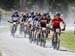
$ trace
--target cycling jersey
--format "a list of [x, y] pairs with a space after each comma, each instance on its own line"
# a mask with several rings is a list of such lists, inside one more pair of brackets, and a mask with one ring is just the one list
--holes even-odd
[[26, 17], [24, 14], [23, 17], [21, 21], [24, 22], [25, 22], [27, 18]]
[[49, 23], [51, 19], [49, 18], [47, 18], [47, 25]]
[[19, 15], [15, 14], [13, 15], [12, 16], [12, 20], [13, 22], [17, 22], [19, 19]]
[[52, 19], [52, 21], [53, 27], [57, 27], [56, 28], [60, 27], [60, 22], [64, 22], [62, 18], [57, 19], [56, 18]]
[[47, 21], [47, 19], [43, 19], [43, 17], [40, 21], [40, 26], [42, 27], [46, 27]]
[[40, 18], [36, 17], [35, 16], [34, 21], [39, 21], [39, 19]]
[[30, 25], [33, 25], [33, 18], [31, 16], [28, 20]]
[[38, 18], [34, 18], [34, 26], [37, 27], [38, 27], [39, 19]]

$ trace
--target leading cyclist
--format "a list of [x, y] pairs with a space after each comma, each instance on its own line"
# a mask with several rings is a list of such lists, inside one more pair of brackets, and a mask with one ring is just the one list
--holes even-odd
[[[55, 29], [59, 28], [61, 30], [60, 28], [60, 24], [61, 22], [64, 26], [62, 30], [64, 31], [66, 26], [65, 22], [64, 21], [60, 16], [60, 13], [57, 13], [54, 17], [50, 22], [50, 23], [48, 24], [52, 26], [50, 32], [52, 40], [52, 44], [53, 42], [54, 37]], [[61, 33], [61, 31], [59, 32]]]

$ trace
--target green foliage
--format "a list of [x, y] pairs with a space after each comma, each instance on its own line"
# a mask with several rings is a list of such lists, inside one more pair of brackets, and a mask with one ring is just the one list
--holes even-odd
[[69, 31], [71, 32], [66, 32], [62, 33], [61, 38], [61, 45], [72, 50], [75, 50], [75, 36], [73, 31]]
[[0, 0], [0, 7], [4, 9], [11, 10], [9, 9], [14, 8], [15, 4], [17, 7], [18, 1], [19, 0]]
[[[62, 32], [60, 38], [61, 36], [60, 40], [61, 39], [60, 43], [61, 41], [60, 46], [67, 48], [71, 50], [75, 50], [75, 36], [73, 31], [69, 31], [65, 32]], [[51, 41], [51, 39], [50, 34], [47, 40], [50, 41]]]
[[[0, 0], [0, 7], [6, 9], [17, 8], [19, 5], [19, 1], [21, 0]], [[51, 7], [52, 3], [53, 4], [57, 5], [55, 4], [59, 3], [63, 4], [63, 6], [67, 5], [66, 6], [70, 3], [75, 3], [75, 0], [46, 0]], [[36, 3], [40, 3], [38, 2], [43, 3], [45, 0], [26, 0], [28, 4], [28, 1], [30, 6], [31, 6], [35, 4]]]

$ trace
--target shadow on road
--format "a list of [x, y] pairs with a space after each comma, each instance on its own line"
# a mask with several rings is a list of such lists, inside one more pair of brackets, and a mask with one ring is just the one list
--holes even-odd
[[71, 52], [75, 52], [75, 49], [74, 51], [72, 50], [60, 49], [58, 50], [60, 51]]
[[[70, 50], [65, 48], [64, 50], [64, 48], [60, 48], [58, 51], [70, 52], [74, 52], [75, 54], [75, 50]], [[54, 48], [50, 45], [47, 45], [46, 48]]]

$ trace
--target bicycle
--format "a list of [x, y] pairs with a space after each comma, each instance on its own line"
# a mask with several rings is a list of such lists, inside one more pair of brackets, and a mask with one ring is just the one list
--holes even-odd
[[34, 31], [33, 33], [34, 29], [32, 25], [30, 25], [30, 27], [29, 38], [31, 44], [34, 39]]
[[19, 23], [17, 22], [13, 22], [7, 21], [10, 23], [12, 23], [11, 34], [14, 38], [15, 36], [15, 34], [17, 30], [17, 27]]
[[61, 21], [60, 26], [60, 28], [57, 28], [53, 31], [56, 31], [54, 33], [54, 37], [52, 42], [53, 48], [59, 50], [60, 44], [60, 35], [61, 31], [64, 31], [65, 29], [65, 23], [64, 25]]
[[40, 34], [38, 34], [37, 38], [36, 42], [37, 40], [37, 46], [40, 41], [40, 46], [41, 46], [45, 47], [46, 41], [46, 34], [47, 36], [46, 32], [47, 34], [46, 28], [39, 27], [41, 30]]
[[60, 44], [60, 29], [58, 28], [56, 29], [55, 30], [54, 37], [52, 42], [53, 48], [59, 50]]
[[20, 34], [22, 34], [24, 30], [24, 23], [23, 21], [20, 25]]

